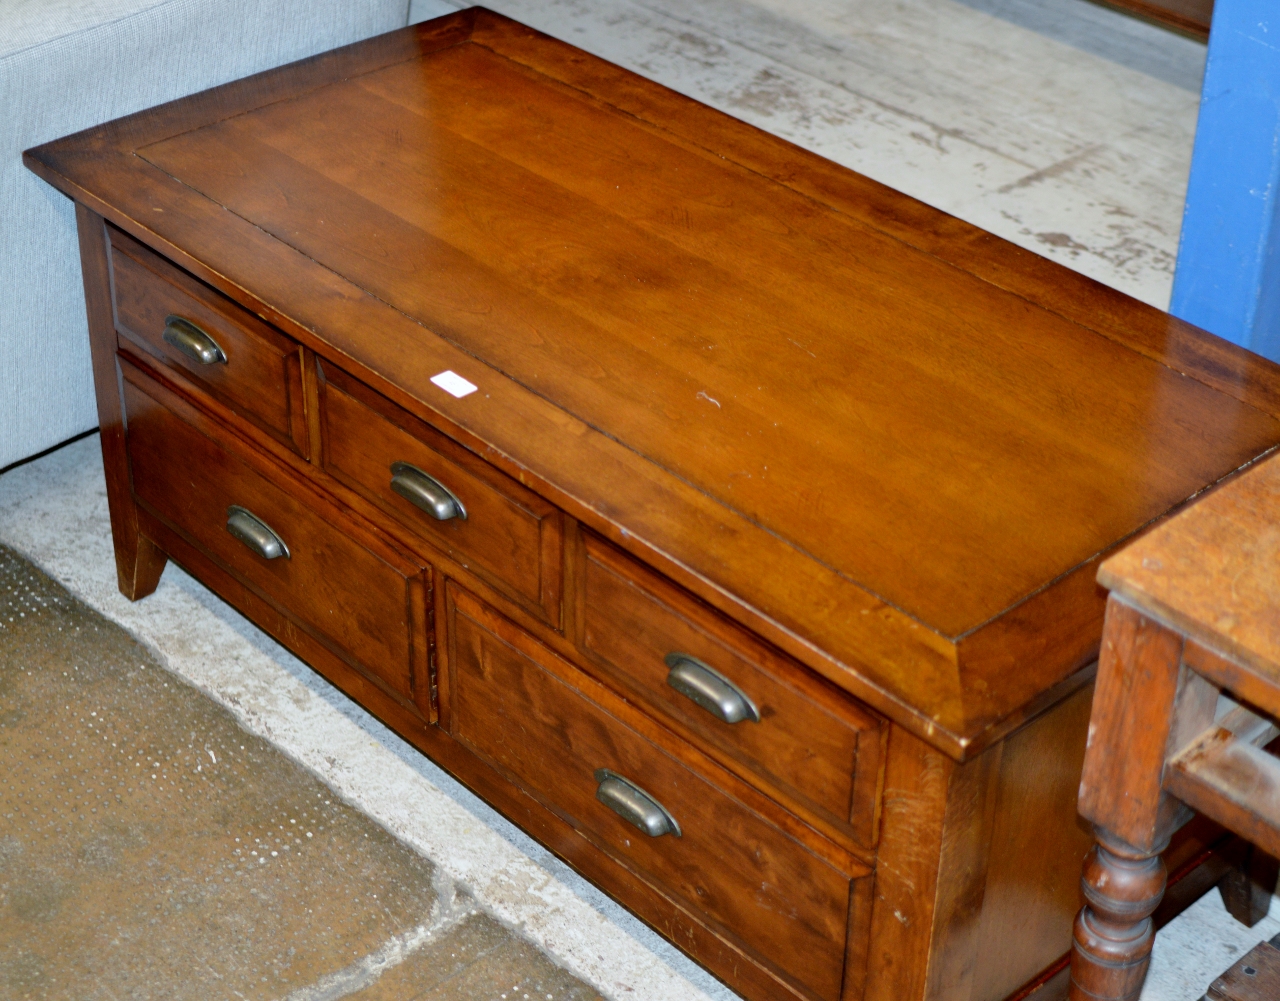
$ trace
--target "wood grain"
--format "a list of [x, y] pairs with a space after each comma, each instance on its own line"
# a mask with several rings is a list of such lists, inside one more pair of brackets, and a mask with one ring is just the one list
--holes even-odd
[[120, 376], [116, 358], [116, 343], [111, 296], [109, 239], [106, 225], [101, 217], [78, 204], [76, 212], [100, 433], [119, 590], [131, 600], [138, 600], [152, 593], [158, 584], [168, 557], [139, 531], [137, 510], [130, 486]]
[[[1274, 721], [1280, 713], [1280, 632], [1277, 628], [1276, 522], [1280, 504], [1280, 468], [1272, 456], [1241, 473], [1102, 564], [1098, 580], [1111, 588], [1095, 704], [1080, 794], [1080, 812], [1095, 823], [1099, 844], [1084, 866], [1083, 885], [1088, 903], [1077, 918], [1072, 963], [1072, 999], [1136, 999], [1141, 991], [1151, 946], [1151, 918], [1163, 892], [1163, 872], [1155, 855], [1192, 809], [1202, 812], [1274, 856], [1280, 852], [1280, 759], [1264, 748], [1279, 732]], [[1252, 919], [1254, 889], [1243, 872], [1222, 893], [1234, 911]], [[1245, 703], [1217, 715], [1222, 691]], [[1267, 859], [1265, 882], [1274, 884], [1275, 867]], [[1263, 886], [1256, 895], [1268, 900], [1272, 886]]]
[[[418, 705], [427, 719], [431, 716], [430, 682], [427, 673], [427, 612], [430, 570], [365, 534], [301, 490], [287, 490], [254, 471], [240, 455], [218, 445], [155, 398], [164, 395], [169, 406], [182, 410], [180, 402], [126, 361], [125, 401], [129, 424], [128, 449], [135, 496], [149, 511], [211, 556], [262, 597], [291, 616], [352, 665], [376, 678], [409, 705]], [[246, 508], [277, 532], [289, 548], [290, 557], [264, 560], [225, 530], [229, 507], [232, 503]]]
[[1165, 787], [1190, 807], [1208, 812], [1222, 823], [1272, 855], [1280, 855], [1280, 760], [1266, 751], [1240, 739], [1224, 728], [1217, 728], [1171, 759], [1164, 781]]
[[[816, 997], [838, 999], [843, 970], [850, 887], [848, 877], [829, 867], [626, 726], [624, 722], [583, 696], [586, 679], [462, 592], [451, 592], [451, 732], [624, 862], [693, 904], [708, 918], [749, 945], [766, 965], [780, 967]], [[623, 822], [596, 799], [596, 768], [608, 768], [639, 783], [677, 817], [684, 834], [650, 838]]]
[[1110, 834], [1135, 848], [1152, 854], [1163, 849], [1171, 832], [1174, 807], [1162, 793], [1163, 764], [1171, 744], [1178, 746], [1172, 715], [1182, 687], [1201, 692], [1193, 717], [1201, 729], [1212, 720], [1217, 691], [1204, 691], [1181, 665], [1182, 638], [1113, 596], [1108, 602], [1108, 629], [1101, 656], [1088, 746], [1080, 788], [1079, 812], [1085, 819], [1104, 825]]
[[[332, 366], [322, 372], [323, 467], [329, 472], [473, 572], [487, 580], [553, 626], [560, 625], [562, 517], [556, 508], [383, 398], [377, 396]], [[456, 495], [467, 511], [467, 518], [436, 521], [391, 489], [391, 465], [406, 461], [437, 479]]]
[[[1280, 440], [1275, 368], [782, 142], [488, 12], [466, 12], [28, 152], [28, 166], [316, 352], [908, 729], [960, 759], [969, 757], [1087, 682], [1104, 603], [1089, 583], [1090, 561]], [[449, 367], [483, 388], [466, 400], [445, 399], [429, 378]]]
[[[181, 371], [204, 390], [301, 453], [307, 450], [307, 429], [302, 390], [300, 347], [212, 290], [207, 288], [129, 237], [111, 227], [113, 304], [117, 332], [129, 341], [134, 352], [143, 351]], [[221, 347], [228, 358], [224, 364], [200, 365], [162, 339], [169, 315], [176, 315], [197, 325]]]
[[[325, 89], [298, 107], [274, 106], [142, 149], [147, 160], [451, 338], [486, 362], [940, 631], [954, 637], [984, 622], [1216, 478], [1205, 445], [1222, 446], [1254, 424], [1258, 444], [1277, 431], [1272, 419], [1210, 407], [1212, 394], [1101, 338], [1054, 318], [782, 189], [768, 190], [739, 167], [687, 152], [473, 46], [462, 46]], [[1175, 392], [1182, 422], [1159, 422], [1146, 405], [1115, 407], [1115, 399], [1162, 399]], [[1087, 355], [1098, 368], [1063, 384], [1069, 360]], [[416, 277], [430, 272], [451, 289], [447, 299]], [[426, 181], [438, 194], [430, 201], [402, 197]], [[375, 158], [381, 170], [365, 171], [343, 148]], [[1215, 470], [1221, 476], [1257, 453], [1256, 447]], [[377, 245], [398, 264], [390, 268], [362, 248]], [[311, 200], [273, 198], [282, 186]], [[1101, 483], [1114, 484], [1108, 504], [1098, 503]], [[441, 85], [465, 78], [465, 92]]]
[[895, 1001], [902, 998], [938, 999], [969, 995], [977, 976], [978, 934], [985, 887], [1001, 745], [960, 766], [905, 731], [895, 728], [889, 738], [881, 835], [868, 960], [867, 1001]]
[[[144, 538], [180, 560], [548, 846], [748, 997], [998, 999], [1064, 949], [1083, 834], [1070, 808], [1105, 600], [1093, 573], [1115, 548], [1280, 441], [1280, 370], [853, 174], [498, 16], [474, 10], [219, 89], [29, 152], [28, 165], [80, 201], [101, 246], [86, 250], [86, 278], [103, 301], [103, 215], [141, 278], [128, 315], [154, 314], [172, 287], [303, 363], [282, 418], [278, 381], [261, 380], [261, 400], [203, 381], [155, 343], [154, 319], [124, 323], [141, 509], [133, 508], [123, 446], [107, 458], [122, 498], [118, 553], [137, 590]], [[217, 514], [230, 482], [329, 555], [292, 581], [272, 578], [227, 545]], [[757, 730], [724, 730], [677, 700], [659, 664], [674, 644], [748, 687], [766, 712]], [[596, 757], [659, 786], [694, 833], [647, 844], [600, 806], [581, 770]], [[474, 519], [441, 529], [387, 490], [390, 462], [407, 457], [462, 492]], [[118, 394], [111, 323], [94, 326], [95, 351], [113, 360], [98, 382]], [[448, 368], [480, 388], [456, 400], [431, 381]], [[1205, 691], [1175, 671], [1172, 703], [1195, 709]], [[1165, 750], [1197, 735], [1170, 726]]]
[[[533, 837], [550, 848], [586, 878], [617, 899], [626, 901], [628, 907], [655, 930], [680, 944], [681, 948], [744, 996], [764, 998], [794, 996], [793, 991], [769, 971], [756, 964], [735, 939], [708, 929], [686, 905], [622, 866], [544, 806], [442, 731], [338, 656], [173, 531], [142, 510], [140, 521], [166, 552], [272, 636], [299, 654], [306, 662]], [[868, 880], [859, 880], [853, 898], [866, 900]], [[857, 935], [849, 946], [854, 956], [859, 955]]]
[[1243, 663], [1261, 678], [1280, 684], [1280, 615], [1280, 578], [1274, 570], [1280, 560], [1280, 455], [1275, 455], [1222, 486], [1102, 564], [1098, 581], [1158, 614], [1187, 635]]
[[1094, 841], [1090, 827], [1077, 815], [1075, 797], [1078, 788], [1094, 688], [1086, 686], [1055, 709], [1003, 742], [986, 890], [984, 897], [973, 998], [1003, 998], [1061, 957], [1068, 947], [1073, 919], [1080, 906], [1079, 866]]
[[[616, 680], [673, 721], [680, 732], [714, 751], [727, 752], [730, 767], [741, 767], [815, 809], [866, 847], [874, 847], [878, 809], [880, 722], [849, 700], [842, 700], [806, 678], [803, 670], [699, 608], [695, 603], [603, 542], [591, 536], [586, 538], [582, 648]], [[738, 685], [759, 708], [760, 722], [723, 723], [668, 685], [665, 656], [673, 651], [696, 657]], [[863, 733], [869, 753], [863, 758]]]

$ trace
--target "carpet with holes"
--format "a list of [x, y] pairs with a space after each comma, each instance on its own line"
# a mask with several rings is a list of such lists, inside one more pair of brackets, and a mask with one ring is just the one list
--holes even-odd
[[92, 611], [19, 555], [0, 545], [0, 998], [79, 1001], [259, 999], [393, 1001], [452, 999], [592, 1001], [600, 996], [482, 911], [433, 867], [267, 742], [244, 731], [227, 711], [174, 677], [122, 629]]

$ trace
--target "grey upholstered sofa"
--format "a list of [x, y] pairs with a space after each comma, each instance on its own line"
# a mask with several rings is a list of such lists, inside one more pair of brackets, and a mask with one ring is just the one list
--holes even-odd
[[[409, 0], [0, 0], [0, 469], [97, 425], [72, 204], [22, 167], [21, 150], [83, 128], [208, 87], [404, 25], [409, 17]], [[463, 5], [416, 0], [416, 19]]]

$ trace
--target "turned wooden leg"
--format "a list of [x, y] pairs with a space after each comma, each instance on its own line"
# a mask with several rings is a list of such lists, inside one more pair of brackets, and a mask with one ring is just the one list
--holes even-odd
[[1071, 967], [1071, 998], [1075, 1001], [1137, 999], [1146, 973], [1153, 939], [1151, 915], [1163, 897], [1167, 873], [1160, 855], [1173, 831], [1190, 816], [1189, 810], [1163, 790], [1163, 773], [1169, 749], [1182, 746], [1188, 733], [1199, 734], [1212, 723], [1219, 692], [1182, 663], [1183, 637], [1113, 596], [1109, 598], [1079, 801], [1081, 815], [1093, 823], [1098, 844], [1085, 860], [1082, 880], [1086, 905], [1075, 922]]
[[1164, 845], [1149, 853], [1130, 848], [1099, 831], [1097, 844], [1085, 859], [1081, 883], [1086, 901], [1075, 922], [1072, 956], [1070, 998], [1074, 1001], [1131, 1001], [1140, 995], [1155, 935], [1151, 916], [1163, 897], [1166, 883], [1166, 867], [1159, 854]]
[[116, 339], [110, 293], [110, 267], [104, 219], [77, 203], [76, 210], [100, 431], [119, 588], [126, 597], [136, 600], [151, 594], [158, 585], [167, 557], [151, 541], [139, 533], [137, 513], [131, 489], [120, 388], [120, 376], [116, 358]]

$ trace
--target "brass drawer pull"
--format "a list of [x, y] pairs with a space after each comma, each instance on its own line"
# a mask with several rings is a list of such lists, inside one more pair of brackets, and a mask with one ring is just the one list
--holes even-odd
[[292, 557], [285, 543], [269, 526], [243, 507], [232, 505], [228, 509], [227, 531], [264, 559], [272, 560], [282, 556], [288, 560]]
[[227, 364], [227, 355], [208, 333], [190, 321], [171, 314], [166, 319], [166, 324], [163, 334], [163, 340], [180, 351], [192, 360], [202, 365]]
[[466, 521], [467, 513], [461, 501], [444, 485], [421, 469], [404, 462], [395, 462], [390, 467], [392, 475], [391, 489], [437, 520], [446, 521], [455, 518]]
[[651, 837], [658, 837], [669, 833], [681, 838], [682, 832], [677, 821], [656, 799], [630, 781], [607, 769], [597, 769], [593, 775], [598, 783], [596, 798], [622, 818]]
[[758, 723], [760, 719], [759, 711], [751, 699], [730, 680], [701, 661], [686, 654], [674, 652], [667, 654], [664, 660], [669, 669], [667, 684], [722, 721], [732, 724], [747, 720]]

